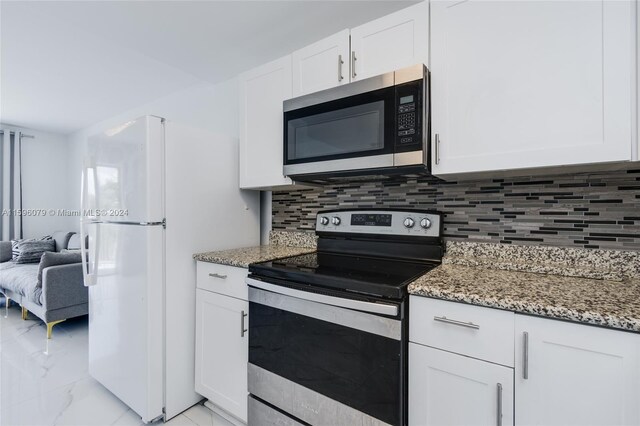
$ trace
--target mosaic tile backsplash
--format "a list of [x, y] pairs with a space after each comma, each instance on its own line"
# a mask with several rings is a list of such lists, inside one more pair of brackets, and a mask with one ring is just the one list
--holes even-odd
[[337, 184], [323, 187], [273, 193], [272, 210], [273, 230], [313, 231], [316, 213], [321, 210], [339, 208], [405, 208], [437, 210], [444, 214], [444, 235], [446, 240], [574, 247], [631, 250], [640, 250], [640, 166], [628, 170], [540, 177], [492, 179], [459, 182], [443, 181], [433, 177], [408, 178], [382, 182]]

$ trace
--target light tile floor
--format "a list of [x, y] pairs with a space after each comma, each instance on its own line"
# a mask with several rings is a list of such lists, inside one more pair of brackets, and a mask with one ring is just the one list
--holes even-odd
[[[20, 307], [13, 305], [8, 311], [8, 318], [4, 317], [4, 306], [0, 311], [0, 426], [24, 425], [35, 426], [66, 425], [91, 426], [106, 425], [137, 426], [142, 424], [142, 419], [88, 374], [88, 319], [84, 317], [68, 320], [54, 327], [54, 335], [47, 345], [45, 324], [32, 316], [26, 321], [21, 320]], [[168, 422], [168, 426], [232, 426], [229, 422], [201, 405], [196, 405]]]

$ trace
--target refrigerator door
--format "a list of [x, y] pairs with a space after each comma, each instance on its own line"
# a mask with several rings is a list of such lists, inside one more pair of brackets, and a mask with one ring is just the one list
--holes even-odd
[[127, 222], [136, 223], [161, 222], [164, 217], [164, 119], [152, 116], [144, 116], [89, 138], [83, 173], [82, 206], [84, 219], [114, 222]]
[[93, 285], [89, 287], [89, 371], [92, 376], [141, 416], [143, 421], [148, 422], [163, 415], [163, 375], [164, 353], [163, 349], [164, 287], [164, 230], [162, 226], [140, 226], [111, 223], [85, 223], [86, 233], [89, 237], [89, 246], [96, 246], [97, 259], [90, 259], [90, 263], [96, 267], [90, 272], [95, 274]]

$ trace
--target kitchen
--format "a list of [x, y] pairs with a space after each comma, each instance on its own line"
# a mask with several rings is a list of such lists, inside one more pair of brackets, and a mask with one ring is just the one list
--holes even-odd
[[[204, 407], [233, 425], [640, 425], [640, 188], [638, 89], [640, 85], [640, 7], [637, 1], [432, 1], [418, 2], [316, 40], [238, 74], [228, 98], [232, 108], [216, 120], [237, 130], [237, 153], [232, 138], [218, 135], [226, 150], [205, 143], [213, 136], [178, 125], [160, 109], [147, 108], [78, 132], [73, 139], [91, 141], [76, 156], [100, 160], [114, 140], [144, 139], [150, 147], [162, 138], [166, 176], [162, 240], [148, 240], [145, 247], [164, 246], [166, 275], [163, 298], [142, 302], [150, 323], [163, 323], [162, 332], [141, 349], [150, 368], [134, 393], [120, 382], [92, 374], [144, 421], [169, 420], [205, 398]], [[81, 230], [89, 240], [83, 260], [94, 307], [114, 294], [101, 291], [97, 257], [101, 225], [87, 217]], [[89, 347], [110, 334], [89, 311]], [[122, 334], [148, 333], [132, 313]], [[92, 145], [91, 136], [127, 122], [125, 127]], [[193, 181], [208, 183], [205, 196], [190, 185]], [[94, 173], [100, 163], [84, 163], [83, 171]], [[153, 367], [163, 371], [164, 380], [154, 380]], [[108, 164], [132, 161], [127, 155]], [[127, 304], [135, 313], [137, 297]]]
[[[244, 301], [228, 319], [241, 318], [249, 336], [236, 336], [237, 373], [245, 376], [248, 358], [249, 424], [638, 424], [640, 417], [635, 401], [640, 390], [637, 327], [639, 257], [637, 240], [638, 188], [637, 152], [637, 80], [630, 4], [608, 2], [596, 7], [594, 3], [431, 2], [428, 12], [424, 3], [318, 42], [241, 76], [241, 187], [272, 189], [270, 245], [256, 249], [198, 254], [198, 327], [205, 336], [223, 332], [214, 322], [202, 320], [232, 297]], [[341, 347], [342, 334], [317, 319], [345, 325], [347, 312], [366, 311], [365, 306], [320, 313], [318, 305], [349, 306], [344, 298], [359, 299], [351, 293], [384, 294], [358, 287], [356, 282], [375, 282], [382, 276], [408, 290], [410, 310], [400, 304], [401, 341], [408, 342], [408, 354], [395, 352], [408, 366], [396, 386], [396, 416], [382, 413], [395, 394], [366, 393], [367, 387], [381, 388], [371, 377], [355, 377], [347, 362], [336, 362], [335, 353], [356, 357], [363, 366], [372, 358], [386, 366], [380, 347], [358, 336], [359, 349]], [[433, 176], [399, 162], [384, 163], [385, 147], [369, 144], [380, 128], [363, 122], [343, 126], [340, 121], [377, 112], [372, 104], [384, 97], [372, 76], [394, 72], [396, 86], [412, 79], [397, 78], [415, 63], [429, 64], [422, 80], [429, 91], [424, 97], [423, 123], [429, 149], [417, 156]], [[210, 401], [246, 420], [245, 387], [234, 398], [218, 380], [228, 363], [197, 375], [197, 387]], [[220, 275], [249, 285], [228, 293], [216, 284]], [[598, 53], [577, 48], [591, 35], [598, 38]], [[197, 352], [205, 365], [208, 342], [203, 337]], [[287, 331], [265, 341], [271, 325]], [[338, 297], [333, 287], [342, 289], [342, 298], [329, 301], [316, 294]], [[417, 253], [406, 247], [415, 230]], [[330, 373], [322, 358], [334, 361], [336, 372]], [[338, 141], [350, 130], [348, 149]], [[367, 372], [385, 378], [385, 367]], [[316, 301], [297, 306], [292, 298]], [[266, 115], [269, 93], [273, 115]], [[357, 227], [362, 215], [368, 230]], [[398, 90], [394, 99], [412, 95]], [[403, 266], [382, 266], [394, 260]], [[361, 135], [363, 148], [353, 144]], [[423, 268], [412, 272], [415, 260]], [[398, 114], [406, 113], [400, 100]]]

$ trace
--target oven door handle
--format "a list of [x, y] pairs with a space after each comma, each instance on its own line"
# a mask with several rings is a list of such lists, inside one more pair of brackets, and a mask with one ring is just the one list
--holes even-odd
[[331, 296], [300, 290], [290, 288], [250, 278], [246, 278], [246, 284], [256, 288], [305, 300], [343, 308], [352, 309], [365, 312], [394, 316], [398, 315], [399, 308], [397, 305], [373, 302], [369, 302]]

